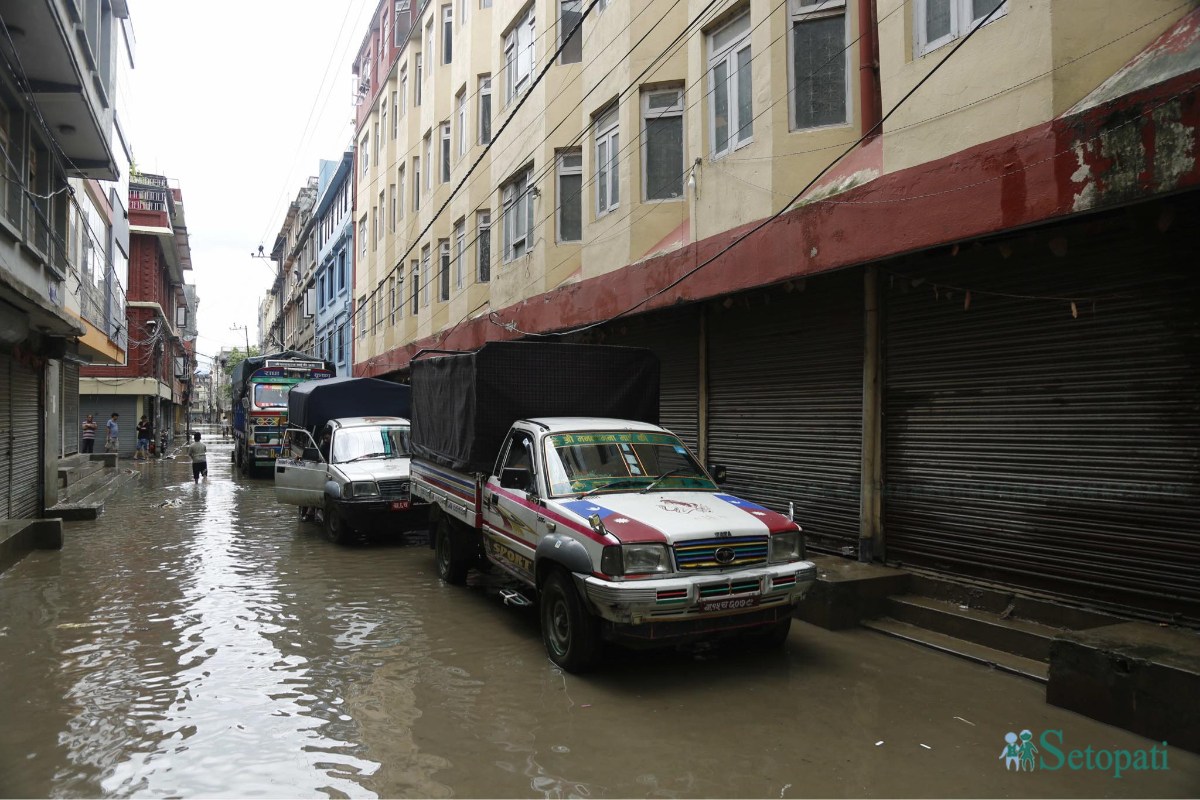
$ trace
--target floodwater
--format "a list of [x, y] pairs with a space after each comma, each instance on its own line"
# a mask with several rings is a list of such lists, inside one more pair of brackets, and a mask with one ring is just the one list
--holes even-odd
[[185, 460], [137, 465], [142, 479], [119, 491], [97, 522], [69, 523], [64, 550], [34, 552], [0, 576], [0, 796], [491, 797], [1124, 796], [1194, 796], [1200, 789], [1200, 757], [1171, 748], [1167, 769], [1122, 775], [1092, 771], [1006, 772], [999, 758], [1007, 731], [1060, 729], [1068, 746], [1137, 750], [1156, 743], [1044, 704], [1042, 686], [864, 631], [831, 633], [797, 623], [784, 653], [763, 653], [732, 647], [686, 652], [614, 653], [598, 673], [581, 677], [564, 674], [544, 657], [534, 609], [504, 606], [494, 586], [449, 587], [438, 582], [431, 552], [420, 539], [346, 548], [324, 541], [320, 529], [274, 501], [271, 482], [232, 475], [228, 442], [210, 439], [210, 481], [194, 486]]

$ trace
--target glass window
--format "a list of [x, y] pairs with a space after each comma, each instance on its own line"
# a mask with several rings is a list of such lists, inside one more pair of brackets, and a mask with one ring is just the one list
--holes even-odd
[[503, 212], [503, 261], [511, 261], [522, 256], [527, 252], [533, 223], [533, 198], [529, 183], [532, 176], [532, 166], [524, 170], [506, 184], [502, 190]]
[[411, 280], [410, 286], [411, 298], [411, 315], [416, 316], [419, 310], [419, 296], [420, 270], [418, 260], [413, 259], [410, 266]]
[[582, 152], [578, 147], [560, 152], [557, 157], [557, 215], [558, 241], [574, 242], [582, 240]]
[[850, 52], [846, 45], [846, 17], [844, 0], [791, 0], [793, 123], [795, 130], [847, 123], [847, 60]]
[[449, 182], [451, 175], [451, 123], [447, 121], [440, 124], [440, 161], [441, 159], [440, 179], [442, 183]]
[[597, 193], [597, 217], [610, 212], [619, 205], [619, 130], [617, 108], [615, 105], [597, 117], [595, 122], [596, 158], [595, 164]]
[[915, 0], [914, 7], [916, 38], [916, 55], [923, 55], [955, 39], [966, 35], [999, 7], [998, 11], [990, 19], [994, 21], [1008, 12], [1006, 0]]
[[421, 255], [421, 273], [426, 276], [425, 282], [421, 287], [421, 305], [425, 307], [429, 307], [429, 284], [431, 281], [430, 263], [431, 249], [430, 245], [426, 245], [422, 248]]
[[491, 142], [491, 75], [483, 75], [478, 78], [479, 118], [479, 144], [485, 145]]
[[467, 113], [466, 90], [465, 87], [458, 92], [455, 99], [457, 123], [458, 127], [457, 155], [460, 159], [465, 155], [468, 149], [468, 144], [469, 138], [467, 130], [468, 121]]
[[714, 157], [723, 155], [752, 141], [753, 127], [752, 79], [750, 35], [750, 14], [745, 14], [709, 35], [710, 54], [709, 65], [712, 85], [710, 123]]
[[452, 4], [442, 5], [442, 64], [446, 65], [452, 63], [453, 23], [453, 8]]
[[449, 300], [450, 290], [450, 266], [451, 254], [450, 241], [442, 238], [439, 242], [439, 301], [446, 302]]
[[507, 102], [512, 100], [529, 86], [532, 74], [534, 61], [535, 28], [534, 7], [530, 5], [518, 19], [505, 37], [505, 70], [506, 78], [505, 95]]
[[583, 42], [582, 37], [582, 26], [576, 31], [576, 26], [582, 18], [582, 0], [559, 0], [558, 43], [561, 48], [559, 64], [566, 64], [579, 63], [582, 59]]
[[646, 200], [668, 200], [682, 198], [685, 168], [683, 129], [683, 89], [657, 89], [642, 91], [643, 138], [643, 187]]
[[481, 283], [486, 283], [490, 281], [490, 229], [491, 223], [490, 210], [485, 210], [477, 213], [476, 223], [477, 227], [477, 280]]
[[660, 490], [713, 490], [717, 488], [678, 439], [671, 434], [651, 432], [619, 432], [598, 431], [550, 435], [545, 438], [546, 471], [550, 484], [551, 496], [596, 491], [630, 492], [643, 490], [652, 484]]
[[411, 454], [410, 441], [410, 426], [389, 425], [378, 427], [356, 427], [342, 428], [334, 434], [332, 444], [332, 463], [340, 463], [377, 458], [386, 459], [407, 457]]
[[454, 225], [454, 243], [455, 247], [454, 258], [454, 283], [456, 290], [462, 290], [464, 283], [464, 276], [466, 257], [465, 219], [461, 219]]

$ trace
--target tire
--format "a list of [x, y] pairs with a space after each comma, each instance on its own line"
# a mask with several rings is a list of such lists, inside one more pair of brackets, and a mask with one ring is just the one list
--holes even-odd
[[327, 502], [323, 511], [325, 536], [331, 542], [338, 545], [348, 545], [356, 540], [356, 535], [332, 503]]
[[602, 649], [599, 620], [586, 608], [569, 575], [564, 570], [556, 569], [547, 578], [541, 590], [540, 611], [542, 636], [548, 655], [553, 662], [569, 673], [579, 673], [587, 671], [597, 663]]
[[472, 560], [465, 556], [462, 544], [455, 539], [452, 520], [444, 514], [440, 514], [435, 526], [435, 553], [438, 575], [445, 582], [452, 585], [464, 585]]

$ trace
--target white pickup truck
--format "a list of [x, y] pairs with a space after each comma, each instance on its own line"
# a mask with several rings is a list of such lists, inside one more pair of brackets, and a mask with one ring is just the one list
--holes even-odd
[[[511, 576], [539, 601], [542, 636], [550, 659], [568, 671], [583, 671], [595, 663], [604, 640], [646, 645], [669, 644], [740, 631], [774, 644], [786, 641], [795, 606], [816, 579], [815, 565], [806, 560], [801, 527], [789, 517], [725, 493], [676, 436], [655, 424], [627, 419], [563, 416], [522, 418], [511, 425], [486, 471], [451, 466], [429, 455], [440, 450], [434, 429], [423, 449], [420, 424], [414, 429], [413, 496], [428, 501], [438, 574], [449, 583], [464, 583], [468, 570], [489, 561]], [[413, 370], [414, 415], [421, 420], [422, 379], [438, 382], [436, 371]], [[655, 360], [654, 411], [658, 408]]]

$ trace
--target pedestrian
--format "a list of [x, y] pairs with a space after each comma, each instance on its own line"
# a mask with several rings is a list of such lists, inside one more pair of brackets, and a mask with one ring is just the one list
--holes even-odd
[[153, 433], [152, 426], [146, 414], [142, 416], [137, 425], [137, 447], [134, 457], [135, 460], [147, 460], [149, 457], [149, 448]]
[[119, 413], [113, 412], [110, 419], [106, 423], [107, 434], [105, 448], [105, 452], [109, 452], [114, 453], [118, 452], [119, 442], [119, 425], [118, 423]]
[[94, 446], [95, 438], [98, 427], [93, 414], [88, 414], [82, 424], [82, 430], [81, 439], [82, 443], [81, 452], [89, 454], [94, 453]]
[[194, 440], [192, 444], [188, 445], [187, 452], [191, 458], [194, 483], [197, 483], [202, 474], [206, 481], [207, 479], [206, 445], [201, 442], [201, 435], [198, 431], [193, 433]]

